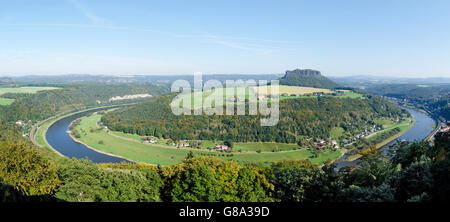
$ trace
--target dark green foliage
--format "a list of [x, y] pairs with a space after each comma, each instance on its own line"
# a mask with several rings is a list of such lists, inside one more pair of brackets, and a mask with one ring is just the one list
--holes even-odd
[[405, 146], [400, 144], [398, 144], [392, 148], [395, 149], [395, 155], [392, 160], [394, 164], [401, 164], [402, 167], [407, 167], [413, 163], [418, 161], [427, 159], [428, 158], [431, 151], [431, 150], [427, 142], [423, 142], [421, 143], [416, 143], [409, 146]]
[[211, 169], [207, 166], [203, 165], [199, 165], [187, 169], [179, 173], [173, 183], [169, 184], [167, 191], [171, 197], [170, 201], [179, 202], [214, 202], [219, 200], [219, 195], [218, 184]]
[[164, 180], [164, 195], [163, 199], [166, 201], [209, 201], [258, 202], [272, 201], [271, 194], [273, 187], [267, 179], [265, 174], [262, 169], [250, 166], [244, 166], [232, 161], [224, 161], [216, 158], [208, 157], [188, 158], [183, 163], [164, 168], [160, 171]]
[[297, 202], [316, 201], [311, 199], [308, 194], [313, 193], [309, 191], [314, 181], [320, 179], [320, 169], [314, 166], [308, 161], [299, 161], [287, 160], [274, 164], [271, 168], [271, 175], [270, 182], [274, 185], [275, 189], [274, 197], [279, 200], [284, 201], [293, 201]]
[[64, 159], [58, 172], [63, 183], [56, 194], [56, 197], [61, 200], [82, 202], [103, 201], [119, 201], [123, 202], [130, 201], [136, 202], [151, 201], [160, 201], [159, 189], [161, 185], [161, 180], [156, 172], [149, 170], [144, 171], [140, 170], [114, 169], [102, 169], [87, 160]]

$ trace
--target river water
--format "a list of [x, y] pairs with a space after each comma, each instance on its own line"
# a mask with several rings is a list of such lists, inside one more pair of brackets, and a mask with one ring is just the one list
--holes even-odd
[[78, 143], [72, 139], [68, 132], [70, 123], [78, 118], [79, 118], [89, 114], [95, 112], [107, 109], [111, 109], [112, 107], [107, 108], [100, 108], [82, 112], [63, 118], [57, 121], [49, 127], [46, 133], [46, 139], [49, 145], [54, 149], [63, 155], [72, 158], [74, 157], [78, 159], [83, 158], [87, 158], [95, 163], [119, 163], [124, 161], [129, 163], [129, 161], [116, 157], [98, 152], [89, 148], [83, 144]]
[[[421, 141], [426, 138], [427, 135], [433, 131], [433, 127], [435, 122], [432, 118], [427, 115], [423, 113], [413, 109], [405, 108], [413, 117], [416, 121], [414, 126], [402, 135], [395, 140], [391, 142], [384, 146], [380, 149], [383, 154], [387, 154], [389, 147], [398, 141], [405, 141], [412, 142]], [[337, 164], [336, 168], [338, 169], [345, 166], [353, 166], [357, 165], [357, 161], [345, 161], [345, 158], [349, 155], [345, 155], [336, 161]]]

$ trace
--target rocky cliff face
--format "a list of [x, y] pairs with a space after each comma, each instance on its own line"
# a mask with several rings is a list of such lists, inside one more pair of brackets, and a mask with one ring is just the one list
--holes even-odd
[[286, 73], [284, 77], [280, 78], [280, 84], [284, 85], [299, 86], [311, 87], [320, 88], [325, 88], [332, 89], [338, 87], [339, 87], [339, 85], [325, 77], [326, 76], [322, 76], [320, 71], [309, 69], [297, 69], [290, 71], [286, 71]]
[[297, 75], [321, 75], [321, 72], [316, 70], [308, 69], [297, 69], [290, 71], [286, 71], [286, 76], [284, 77], [288, 76]]

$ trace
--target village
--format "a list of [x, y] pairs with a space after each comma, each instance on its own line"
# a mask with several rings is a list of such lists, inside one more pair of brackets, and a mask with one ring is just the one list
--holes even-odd
[[216, 144], [215, 143], [213, 147], [203, 147], [204, 144], [202, 142], [194, 141], [181, 141], [179, 142], [158, 140], [158, 138], [151, 136], [147, 137], [144, 137], [143, 141], [144, 143], [153, 144], [161, 144], [168, 145], [172, 146], [176, 148], [188, 148], [205, 149], [219, 151], [230, 151], [232, 147], [228, 145], [222, 144]]
[[[299, 144], [300, 147], [296, 148], [305, 148], [308, 150], [313, 149], [319, 151], [330, 149], [335, 150], [340, 149], [340, 148], [351, 144], [363, 138], [373, 135], [382, 129], [382, 127], [376, 125], [372, 125], [372, 126], [358, 134], [354, 136], [350, 139], [340, 141], [336, 139], [332, 139], [308, 138], [303, 144]], [[211, 151], [226, 152], [239, 152], [233, 150], [231, 144], [228, 142], [197, 141], [176, 141], [159, 139], [156, 137], [151, 136], [143, 137], [143, 143], [152, 144], [156, 144], [167, 145], [171, 146], [175, 148], [184, 148], [203, 149]], [[394, 124], [395, 123], [399, 122], [398, 118], [393, 120]]]

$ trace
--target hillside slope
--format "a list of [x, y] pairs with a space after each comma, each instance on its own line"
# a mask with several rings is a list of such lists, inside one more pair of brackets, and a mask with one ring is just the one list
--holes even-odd
[[295, 143], [306, 137], [328, 138], [333, 127], [341, 127], [351, 134], [360, 132], [364, 128], [372, 125], [375, 118], [384, 117], [393, 117], [401, 115], [402, 111], [394, 105], [386, 102], [378, 97], [369, 96], [365, 99], [343, 99], [334, 97], [291, 99], [280, 101], [280, 120], [276, 126], [266, 127], [260, 125], [261, 115], [181, 115], [177, 116], [172, 114], [169, 104], [174, 95], [167, 95], [127, 108], [111, 112], [102, 117], [102, 121], [109, 129], [129, 133], [167, 138], [175, 140], [191, 139], [210, 140], [228, 140], [238, 142], [272, 142]]

